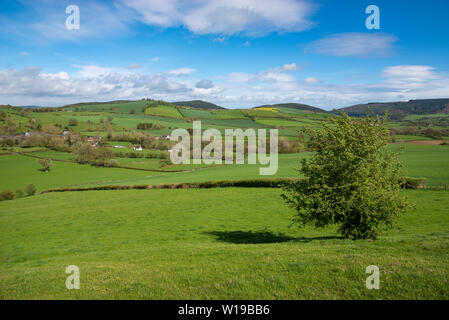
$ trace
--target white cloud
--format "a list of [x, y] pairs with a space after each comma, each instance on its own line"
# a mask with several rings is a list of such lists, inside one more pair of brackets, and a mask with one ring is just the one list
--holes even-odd
[[231, 35], [239, 33], [249, 36], [257, 36], [272, 32], [293, 32], [305, 30], [313, 25], [310, 19], [316, 8], [309, 0], [211, 0], [207, 1], [199, 0], [186, 1], [180, 0], [121, 0], [125, 5], [135, 10], [139, 13], [141, 21], [148, 24], [164, 27], [171, 27], [184, 26], [192, 32], [198, 34], [220, 34]]
[[134, 99], [146, 97], [152, 97], [169, 100], [169, 97], [180, 97], [193, 91], [192, 86], [184, 82], [172, 80], [166, 73], [143, 74], [131, 72], [125, 69], [117, 69], [91, 65], [77, 66], [80, 70], [73, 76], [65, 72], [51, 73], [45, 73], [38, 67], [27, 68], [22, 70], [12, 69], [0, 70], [0, 103], [6, 102], [19, 105], [33, 104], [48, 105], [58, 105], [80, 101], [99, 101], [119, 99]]
[[160, 60], [160, 57], [153, 57], [151, 60], [154, 62], [156, 62]]
[[213, 41], [214, 42], [224, 43], [226, 39], [225, 37], [216, 37], [218, 38], [214, 38]]
[[25, 57], [30, 56], [30, 53], [28, 52], [23, 51], [19, 53], [21, 54], [20, 55], [24, 56]]
[[367, 103], [373, 101], [395, 101], [411, 99], [449, 97], [449, 74], [438, 72], [431, 66], [392, 66], [379, 71], [385, 80], [379, 83], [357, 84], [333, 84], [325, 83], [321, 80], [313, 77], [308, 77], [300, 81], [296, 80], [290, 72], [285, 71], [288, 67], [280, 67], [254, 73], [235, 72], [228, 74], [225, 83], [221, 84], [223, 91], [214, 102], [226, 106], [242, 106], [284, 102], [299, 102], [329, 109], [361, 103]]
[[245, 107], [270, 103], [293, 102], [304, 103], [328, 109], [373, 101], [394, 101], [412, 99], [449, 97], [449, 74], [441, 72], [431, 66], [419, 65], [406, 65], [390, 66], [378, 72], [384, 79], [379, 82], [364, 84], [332, 84], [310, 77], [297, 80], [294, 75], [298, 67], [295, 63], [251, 73], [243, 72], [233, 72], [221, 77], [217, 75], [218, 83], [209, 80], [175, 76], [186, 72], [165, 73], [159, 72], [150, 74], [138, 73], [134, 70], [93, 65], [77, 65], [78, 70], [73, 75], [63, 71], [52, 73], [45, 72], [37, 67], [28, 68], [21, 70], [11, 68], [0, 71], [0, 104], [27, 105], [31, 104], [46, 105], [58, 105], [86, 101], [100, 101], [120, 99], [136, 99], [148, 97], [170, 101], [202, 99], [230, 107]]
[[284, 71], [294, 71], [299, 70], [299, 67], [295, 64], [297, 63], [292, 63], [290, 64], [285, 64], [280, 68]]
[[393, 81], [423, 82], [428, 80], [437, 79], [441, 77], [433, 71], [436, 69], [430, 66], [420, 65], [401, 65], [389, 67], [384, 69], [382, 73], [384, 77], [388, 78]]
[[334, 34], [319, 40], [313, 42], [307, 46], [306, 50], [316, 53], [340, 57], [378, 57], [391, 55], [394, 50], [393, 46], [397, 39], [391, 35], [383, 33], [342, 33], [340, 34]]
[[191, 68], [181, 68], [173, 70], [166, 72], [170, 75], [179, 76], [185, 76], [193, 73], [194, 71], [195, 73], [195, 69]]
[[248, 82], [253, 83], [258, 81], [263, 82], [278, 83], [295, 82], [295, 77], [289, 73], [301, 69], [294, 63], [289, 64], [285, 64], [282, 66], [255, 73], [251, 73], [233, 72], [228, 75], [228, 79], [232, 82]]
[[88, 78], [96, 78], [108, 75], [114, 72], [114, 68], [107, 68], [95, 65], [73, 65], [73, 67], [80, 69], [77, 74], [81, 77]]
[[65, 72], [61, 72], [52, 74], [48, 74], [41, 72], [40, 74], [39, 72], [39, 77], [43, 78], [41, 79], [58, 80], [68, 80], [70, 79], [69, 75]]
[[305, 80], [306, 83], [311, 83], [309, 84], [318, 83], [322, 82], [321, 80], [311, 77], [307, 77]]

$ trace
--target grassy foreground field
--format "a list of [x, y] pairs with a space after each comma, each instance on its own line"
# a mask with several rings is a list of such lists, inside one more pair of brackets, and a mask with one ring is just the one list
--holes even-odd
[[[0, 202], [0, 299], [129, 299], [133, 298], [156, 299], [391, 299], [449, 299], [449, 280], [447, 270], [449, 262], [449, 192], [421, 190], [405, 191], [417, 204], [417, 209], [409, 212], [401, 217], [397, 229], [390, 231], [375, 241], [353, 241], [340, 239], [333, 229], [322, 230], [289, 228], [289, 217], [294, 212], [285, 206], [279, 196], [279, 189], [231, 189], [68, 192], [42, 195]], [[76, 264], [80, 268], [81, 290], [66, 290], [65, 285], [65, 267]], [[365, 267], [375, 264], [380, 268], [380, 290], [366, 290], [365, 285]]]

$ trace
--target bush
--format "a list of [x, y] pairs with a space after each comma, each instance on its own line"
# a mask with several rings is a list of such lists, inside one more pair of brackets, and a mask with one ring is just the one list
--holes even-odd
[[41, 158], [42, 159], [38, 159], [37, 161], [42, 168], [40, 170], [44, 172], [49, 172], [51, 167], [52, 163], [51, 159]]
[[14, 194], [13, 192], [9, 190], [5, 190], [5, 191], [0, 192], [0, 201], [8, 200], [12, 200], [14, 198]]
[[7, 139], [4, 139], [0, 141], [0, 145], [6, 147], [10, 147], [14, 146], [14, 140], [9, 138], [5, 138]]
[[16, 198], [20, 198], [24, 197], [24, 192], [22, 190], [18, 189], [17, 191], [16, 189]]
[[26, 194], [29, 196], [35, 195], [36, 191], [36, 186], [35, 188], [34, 184], [30, 184], [26, 186], [25, 189]]
[[294, 141], [288, 140], [284, 137], [282, 137], [279, 139], [279, 143], [278, 147], [279, 153], [297, 153], [301, 152], [303, 148], [302, 147], [301, 143], [298, 141]]
[[81, 164], [90, 164], [97, 165], [101, 166], [106, 164], [113, 156], [113, 152], [107, 148], [99, 146], [100, 147], [95, 147], [88, 143], [86, 143], [79, 146], [74, 152], [77, 156], [76, 161]]
[[140, 123], [137, 125], [137, 129], [142, 130], [148, 130], [153, 128], [153, 124], [151, 123]]
[[68, 120], [70, 121], [69, 122], [68, 125], [71, 126], [77, 126], [78, 124], [78, 123], [77, 119], [73, 118], [72, 118]]
[[400, 179], [399, 183], [401, 188], [408, 189], [421, 189], [425, 188], [427, 180], [424, 178], [416, 178], [408, 177], [404, 177]]
[[115, 159], [111, 159], [107, 160], [104, 164], [105, 167], [118, 167], [119, 165], [118, 161]]

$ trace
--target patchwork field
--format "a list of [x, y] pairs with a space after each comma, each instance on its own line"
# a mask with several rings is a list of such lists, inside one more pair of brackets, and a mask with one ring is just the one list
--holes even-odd
[[179, 112], [177, 108], [170, 106], [160, 105], [162, 106], [155, 106], [150, 107], [145, 110], [145, 114], [165, 117], [179, 119], [183, 118], [183, 115]]
[[[448, 299], [449, 225], [449, 154], [445, 136], [436, 139], [424, 130], [413, 132], [416, 121], [436, 121], [444, 128], [444, 117], [417, 117], [388, 123], [390, 129], [410, 129], [408, 134], [396, 133], [387, 148], [401, 151], [400, 159], [404, 166], [403, 176], [427, 179], [427, 190], [403, 190], [416, 204], [416, 208], [401, 216], [395, 229], [389, 231], [375, 241], [351, 241], [340, 238], [333, 227], [322, 229], [290, 227], [293, 211], [282, 202], [280, 189], [255, 188], [171, 189], [66, 192], [38, 194], [44, 190], [66, 187], [85, 187], [111, 185], [151, 185], [209, 181], [299, 177], [300, 160], [313, 156], [301, 131], [303, 127], [318, 128], [333, 114], [285, 107], [268, 107], [244, 110], [200, 109], [179, 107], [163, 102], [143, 101], [73, 106], [54, 112], [34, 112], [7, 108], [0, 126], [3, 130], [11, 130], [11, 121], [16, 125], [16, 135], [7, 134], [7, 140], [19, 139], [17, 143], [3, 140], [0, 150], [0, 192], [11, 190], [15, 195], [13, 200], [0, 201], [0, 299], [352, 299]], [[192, 120], [201, 120], [203, 129], [216, 128], [223, 134], [225, 129], [277, 128], [284, 145], [300, 146], [300, 151], [285, 150], [279, 154], [278, 170], [274, 176], [260, 177], [258, 165], [173, 165], [169, 158], [169, 149], [175, 144], [160, 135], [168, 135], [176, 128], [192, 129]], [[112, 152], [115, 168], [76, 163], [76, 144], [51, 145], [49, 137], [63, 139], [65, 130], [85, 141], [88, 136], [101, 136], [101, 147]], [[65, 289], [65, 268], [69, 265], [79, 265], [81, 274], [81, 291]], [[367, 290], [365, 268], [373, 263], [381, 269], [381, 290]], [[40, 142], [26, 147], [19, 142], [25, 132], [39, 132]], [[20, 197], [16, 190], [24, 190], [30, 183], [37, 187], [37, 195]], [[45, 173], [37, 162], [41, 158], [52, 159], [51, 171]], [[137, 128], [139, 124], [147, 124], [149, 129]], [[134, 150], [142, 144], [143, 150]]]
[[142, 108], [147, 105], [146, 101], [141, 100], [139, 101], [135, 101], [118, 103], [100, 104], [86, 104], [75, 106], [68, 107], [67, 109], [73, 111], [83, 111], [87, 110], [92, 111], [109, 111], [129, 113], [132, 109], [137, 113], [142, 113]]
[[185, 109], [182, 109], [180, 108], [179, 110], [182, 114], [184, 118], [206, 119], [213, 119], [214, 117], [212, 113], [206, 110]]

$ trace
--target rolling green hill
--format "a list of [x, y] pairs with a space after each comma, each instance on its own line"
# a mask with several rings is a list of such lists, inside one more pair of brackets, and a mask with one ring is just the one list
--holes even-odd
[[185, 101], [173, 102], [171, 103], [180, 106], [185, 106], [193, 108], [208, 109], [226, 109], [222, 107], [209, 102], [204, 101], [200, 100], [193, 100], [191, 101]]
[[304, 104], [292, 103], [280, 103], [282, 104], [263, 105], [255, 107], [252, 109], [265, 108], [286, 108], [297, 109], [306, 111], [317, 112], [325, 113], [326, 111], [322, 109], [308, 105]]
[[147, 100], [141, 100], [131, 101], [126, 100], [122, 101], [98, 102], [81, 103], [69, 105], [64, 106], [63, 109], [71, 111], [102, 111], [120, 113], [131, 113], [129, 112], [138, 113], [142, 113], [142, 109], [149, 103]]
[[405, 116], [413, 114], [421, 115], [426, 114], [445, 113], [449, 113], [449, 99], [426, 99], [424, 100], [412, 100], [405, 102], [396, 102], [376, 103], [360, 104], [338, 109], [338, 111], [343, 111], [351, 116], [365, 116], [368, 108], [376, 114], [384, 114], [387, 109], [389, 114], [394, 119], [403, 119]]

